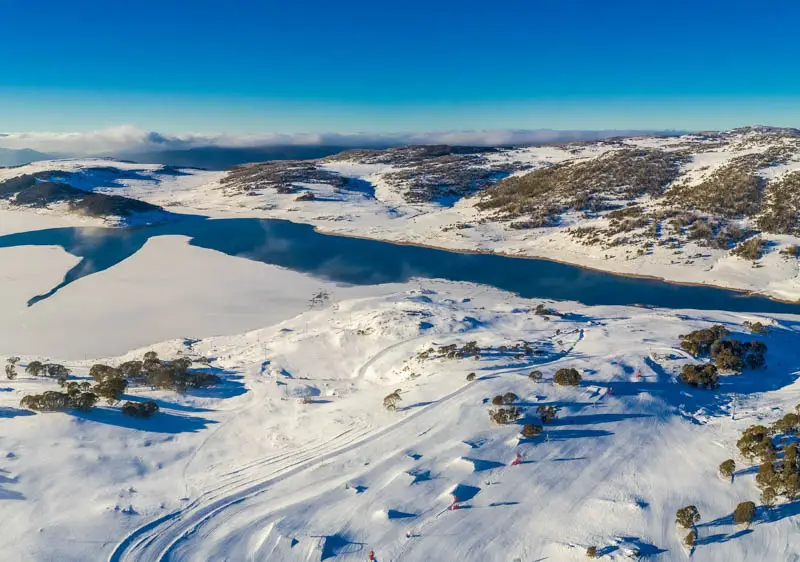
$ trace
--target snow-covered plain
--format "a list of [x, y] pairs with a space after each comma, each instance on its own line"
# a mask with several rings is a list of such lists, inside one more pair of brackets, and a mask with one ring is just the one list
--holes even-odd
[[[756, 560], [798, 561], [798, 502], [760, 509], [751, 530], [734, 527], [728, 517], [738, 501], [759, 500], [753, 472], [736, 455], [735, 442], [744, 427], [773, 421], [800, 401], [797, 318], [616, 307], [584, 307], [577, 303], [545, 303], [563, 315], [545, 318], [532, 312], [537, 303], [484, 287], [441, 281], [380, 296], [331, 302], [269, 327], [238, 335], [167, 341], [114, 357], [66, 362], [82, 378], [94, 362], [116, 364], [155, 349], [161, 357], [207, 357], [224, 382], [219, 387], [183, 394], [132, 388], [129, 397], [156, 399], [163, 410], [150, 420], [137, 421], [104, 404], [87, 414], [31, 414], [18, 407], [20, 396], [56, 385], [23, 375], [0, 388], [0, 510], [3, 520], [4, 560], [271, 560], [365, 560], [372, 549], [379, 561], [454, 560], [583, 560], [587, 546], [596, 545], [606, 560], [632, 560], [634, 550], [659, 560], [684, 560], [688, 554], [673, 520], [676, 508], [695, 503], [703, 516], [693, 559], [707, 561]], [[674, 374], [689, 359], [677, 346], [678, 335], [717, 322], [741, 333], [744, 319], [769, 323], [767, 369], [726, 377], [717, 392], [693, 390], [676, 381]], [[521, 425], [497, 426], [489, 420], [487, 399], [511, 390], [525, 413], [519, 423], [535, 420], [538, 405], [558, 405], [559, 416], [539, 439], [520, 439]], [[475, 341], [484, 350], [479, 360], [417, 359], [427, 348]], [[551, 378], [559, 367], [576, 367], [585, 377], [579, 388], [558, 387]], [[732, 456], [741, 466], [734, 484], [717, 477], [717, 465]], [[402, 399], [395, 413], [382, 408], [382, 398], [399, 388]], [[524, 340], [536, 351], [530, 356], [508, 349]], [[455, 492], [464, 508], [447, 511]], [[538, 384], [527, 377], [536, 368], [545, 376]], [[519, 451], [523, 464], [510, 464]]]

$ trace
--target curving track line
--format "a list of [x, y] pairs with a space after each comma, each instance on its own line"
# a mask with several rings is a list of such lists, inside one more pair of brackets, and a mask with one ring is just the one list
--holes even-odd
[[[367, 428], [355, 429], [355, 425], [319, 446], [312, 446], [282, 452], [248, 464], [224, 475], [225, 483], [203, 494], [185, 506], [152, 521], [133, 531], [116, 546], [108, 558], [109, 562], [149, 562], [164, 561], [179, 543], [191, 535], [206, 522], [227, 509], [262, 493], [275, 484], [384, 437], [432, 409], [456, 397], [472, 385], [466, 384], [429, 405], [419, 409], [394, 423], [372, 432]], [[556, 363], [565, 360], [585, 336], [581, 328], [575, 342], [560, 357], [539, 365]], [[396, 344], [373, 357], [359, 369], [358, 376], [363, 376], [366, 369], [387, 351], [400, 345]], [[519, 367], [494, 373], [517, 372]]]

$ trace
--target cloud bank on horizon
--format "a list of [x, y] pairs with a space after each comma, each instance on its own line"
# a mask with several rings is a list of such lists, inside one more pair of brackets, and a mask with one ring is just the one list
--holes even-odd
[[308, 146], [381, 147], [414, 144], [442, 144], [491, 146], [498, 145], [521, 145], [541, 143], [589, 140], [654, 133], [658, 131], [614, 130], [557, 130], [547, 129], [525, 130], [484, 130], [436, 131], [413, 133], [229, 133], [205, 134], [200, 133], [168, 134], [142, 130], [130, 125], [94, 131], [76, 132], [32, 132], [0, 133], [0, 148], [17, 150], [30, 149], [50, 154], [69, 156], [108, 155], [154, 151], [182, 150], [205, 147], [232, 148], [249, 148], [275, 146]]

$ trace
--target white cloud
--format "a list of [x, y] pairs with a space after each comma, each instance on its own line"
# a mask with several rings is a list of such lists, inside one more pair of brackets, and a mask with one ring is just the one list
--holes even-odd
[[182, 149], [207, 146], [241, 148], [284, 145], [312, 146], [317, 145], [328, 145], [349, 147], [364, 146], [418, 144], [431, 144], [514, 145], [577, 140], [591, 140], [621, 135], [642, 134], [637, 131], [560, 131], [543, 129], [530, 130], [437, 131], [418, 133], [295, 133], [210, 134], [190, 133], [169, 135], [150, 131], [144, 131], [128, 125], [104, 130], [66, 133], [44, 132], [0, 133], [0, 148], [19, 149], [31, 149], [53, 154], [74, 156], [93, 155], [104, 155], [159, 150]]

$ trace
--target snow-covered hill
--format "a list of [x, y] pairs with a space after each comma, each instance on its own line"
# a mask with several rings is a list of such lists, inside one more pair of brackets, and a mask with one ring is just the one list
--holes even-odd
[[95, 159], [42, 162], [0, 171], [0, 180], [31, 173], [44, 180], [51, 176], [80, 190], [119, 195], [153, 204], [174, 213], [281, 218], [315, 225], [320, 231], [468, 251], [495, 252], [551, 259], [622, 274], [652, 276], [679, 282], [709, 284], [757, 292], [789, 301], [800, 300], [797, 247], [800, 241], [800, 136], [798, 130], [755, 127], [723, 132], [667, 137], [638, 137], [556, 145], [514, 148], [432, 146], [350, 151], [318, 160], [270, 162], [240, 166], [228, 172], [209, 172]]
[[[137, 360], [150, 349], [163, 358], [209, 358], [210, 364], [195, 367], [221, 376], [221, 384], [183, 394], [132, 386], [123, 399], [156, 401], [162, 410], [146, 421], [122, 416], [118, 406], [101, 405], [86, 413], [33, 414], [19, 407], [21, 396], [58, 388], [54, 381], [24, 374], [24, 366], [41, 357], [22, 356], [17, 379], [3, 382], [0, 394], [0, 512], [3, 522], [3, 560], [271, 560], [366, 560], [371, 549], [379, 562], [445, 560], [483, 561], [584, 560], [591, 545], [607, 560], [651, 559], [684, 561], [688, 554], [674, 521], [676, 509], [692, 503], [702, 514], [693, 559], [705, 561], [757, 560], [798, 561], [798, 501], [758, 509], [751, 528], [734, 525], [729, 515], [740, 500], [760, 503], [754, 468], [737, 453], [736, 441], [745, 427], [774, 422], [800, 402], [797, 318], [616, 307], [584, 307], [576, 303], [543, 303], [468, 284], [432, 282], [423, 290], [408, 286], [390, 295], [331, 302], [321, 295], [315, 307], [295, 318], [241, 335], [165, 342], [111, 358], [67, 362], [77, 380], [87, 379], [89, 365]], [[738, 339], [763, 341], [767, 346], [767, 368], [722, 377], [718, 390], [696, 390], [676, 380], [683, 364], [694, 362], [678, 345], [679, 335], [714, 324], [724, 324]], [[506, 426], [490, 421], [491, 397], [509, 392], [522, 417]], [[556, 406], [557, 416], [538, 437], [521, 438], [523, 423], [539, 424], [538, 406]], [[553, 376], [561, 368], [576, 368], [584, 378], [578, 387], [554, 385]], [[733, 483], [718, 477], [717, 466], [730, 457], [739, 465]], [[769, 327], [765, 335], [752, 335], [742, 324], [758, 320]], [[397, 390], [401, 399], [394, 412], [383, 408], [384, 398]], [[461, 509], [447, 510], [456, 495]], [[540, 370], [540, 382], [528, 376]]]

